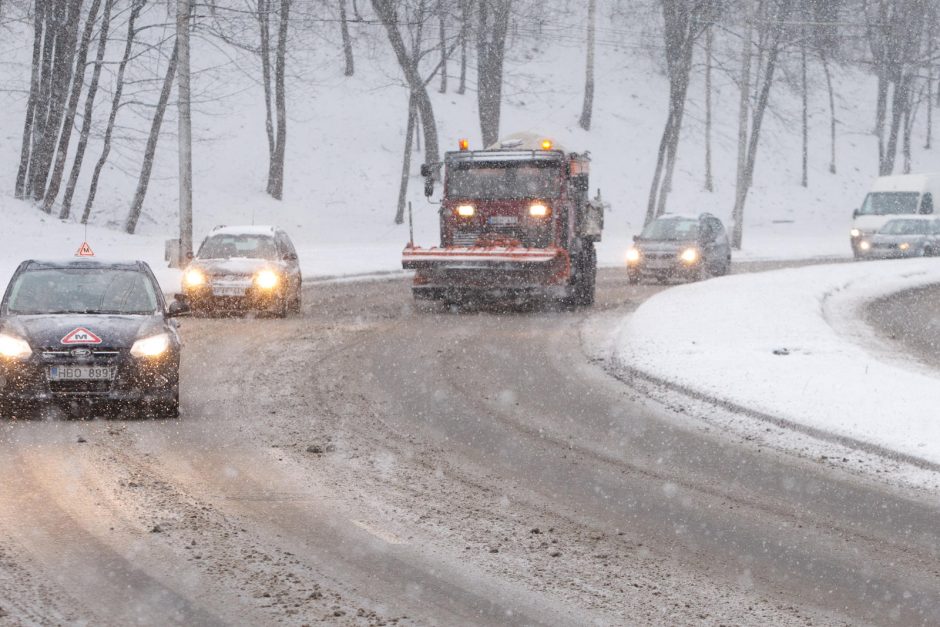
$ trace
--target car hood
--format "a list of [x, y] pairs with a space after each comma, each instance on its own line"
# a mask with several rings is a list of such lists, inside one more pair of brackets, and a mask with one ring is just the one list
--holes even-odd
[[[19, 315], [5, 319], [0, 324], [3, 331], [25, 338], [33, 348], [46, 348], [85, 347], [130, 348], [135, 340], [166, 330], [166, 325], [161, 315], [115, 315], [93, 314], [51, 314], [47, 315]], [[100, 339], [100, 343], [93, 341], [85, 342], [63, 343], [63, 340], [77, 329], [84, 329]]]
[[196, 259], [191, 262], [189, 268], [201, 270], [210, 275], [222, 276], [226, 275], [245, 276], [250, 276], [263, 269], [270, 269], [283, 270], [285, 266], [282, 262], [272, 260], [249, 258], [232, 258], [230, 259]]

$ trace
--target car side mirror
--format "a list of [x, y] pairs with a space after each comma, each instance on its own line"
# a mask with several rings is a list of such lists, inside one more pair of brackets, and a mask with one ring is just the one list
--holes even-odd
[[179, 300], [174, 300], [168, 305], [166, 313], [167, 317], [173, 318], [188, 314], [191, 312], [191, 308], [188, 302]]
[[283, 255], [283, 260], [288, 261], [296, 261], [298, 257], [295, 253], [287, 253]]
[[853, 218], [853, 219], [858, 217], [859, 213], [859, 209], [857, 208], [855, 209], [854, 209], [852, 214]]
[[632, 239], [634, 242], [638, 242], [640, 240], [640, 236], [636, 234], [634, 235], [633, 235]]
[[421, 176], [426, 178], [431, 176], [431, 169], [428, 163], [421, 163], [420, 170]]

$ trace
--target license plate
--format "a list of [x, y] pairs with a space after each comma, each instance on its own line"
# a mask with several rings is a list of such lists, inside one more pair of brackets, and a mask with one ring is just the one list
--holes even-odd
[[504, 226], [513, 225], [517, 224], [518, 220], [516, 216], [492, 216], [488, 218], [488, 223], [495, 226]]
[[48, 377], [50, 381], [96, 380], [114, 380], [117, 368], [110, 366], [53, 366], [48, 369]]
[[245, 294], [246, 288], [238, 286], [213, 286], [213, 296], [244, 296]]

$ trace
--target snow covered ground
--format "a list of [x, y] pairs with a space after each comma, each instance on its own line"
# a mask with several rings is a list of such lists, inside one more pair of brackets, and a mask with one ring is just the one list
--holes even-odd
[[860, 308], [875, 298], [918, 286], [940, 282], [940, 262], [930, 259], [824, 265], [726, 277], [675, 287], [652, 297], [622, 323], [616, 338], [615, 363], [708, 396], [813, 429], [876, 445], [909, 456], [940, 464], [940, 423], [936, 420], [940, 399], [940, 374], [889, 352], [873, 340], [871, 329], [860, 319]]
[[[409, 227], [393, 224], [403, 148], [407, 93], [383, 32], [368, 24], [354, 24], [358, 72], [344, 78], [339, 46], [297, 47], [291, 66], [285, 198], [281, 203], [264, 194], [267, 155], [258, 58], [232, 50], [230, 58], [219, 54], [214, 41], [194, 40], [195, 88], [208, 95], [195, 108], [195, 241], [217, 224], [272, 223], [286, 228], [297, 245], [306, 277], [397, 270]], [[593, 128], [585, 132], [577, 125], [583, 95], [584, 51], [580, 36], [553, 37], [551, 33], [514, 40], [506, 66], [502, 128], [505, 133], [526, 130], [551, 137], [569, 149], [592, 152], [592, 188], [600, 188], [612, 207], [598, 255], [602, 265], [620, 265], [632, 235], [641, 228], [668, 97], [668, 85], [643, 26], [630, 27], [600, 26]], [[838, 174], [829, 174], [828, 104], [820, 67], [810, 67], [810, 187], [800, 187], [799, 96], [783, 79], [775, 88], [761, 141], [754, 186], [749, 198], [742, 259], [782, 259], [849, 254], [847, 233], [852, 209], [858, 206], [877, 169], [876, 140], [871, 134], [874, 78], [850, 68], [837, 67]], [[177, 221], [175, 109], [169, 110], [137, 236], [120, 233], [136, 182], [143, 132], [149, 125], [147, 109], [133, 116], [133, 106], [119, 115], [118, 124], [127, 129], [104, 171], [91, 223], [108, 229], [89, 231], [96, 250], [137, 256], [162, 265], [164, 239], [175, 236]], [[11, 198], [29, 76], [30, 33], [10, 33], [0, 94], [0, 185], [0, 212], [9, 228], [0, 230], [3, 266], [15, 265], [25, 253], [68, 254], [81, 242], [81, 229], [71, 221], [62, 224]], [[733, 204], [738, 93], [732, 75], [717, 70], [714, 79], [714, 193], [703, 192], [704, 98], [701, 71], [693, 79], [669, 209], [676, 211], [711, 211], [728, 222]], [[431, 89], [442, 150], [454, 148], [461, 136], [480, 146], [474, 83], [463, 96], [455, 93], [456, 76], [447, 94]], [[420, 153], [413, 158], [410, 198], [415, 210], [415, 240], [423, 245], [437, 243], [437, 207], [424, 201], [418, 170]], [[922, 124], [914, 127], [913, 170], [927, 169], [931, 154], [923, 150]], [[88, 185], [87, 172], [80, 181], [75, 204], [82, 205]], [[576, 12], [564, 17], [575, 33], [585, 17]], [[95, 116], [104, 116], [110, 95], [106, 84]], [[87, 159], [92, 160], [100, 153], [100, 139], [92, 138]], [[159, 75], [159, 68], [131, 67], [143, 77]], [[716, 45], [736, 49], [737, 42], [718, 39]], [[323, 36], [338, 38], [338, 29]]]

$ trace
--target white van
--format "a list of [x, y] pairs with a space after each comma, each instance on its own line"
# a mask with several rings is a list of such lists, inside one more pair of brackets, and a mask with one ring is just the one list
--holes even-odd
[[850, 232], [852, 249], [855, 256], [859, 256], [859, 244], [874, 233], [891, 219], [900, 215], [934, 214], [934, 197], [940, 197], [940, 174], [911, 174], [908, 175], [884, 176], [876, 178], [861, 207], [854, 211], [852, 228]]

